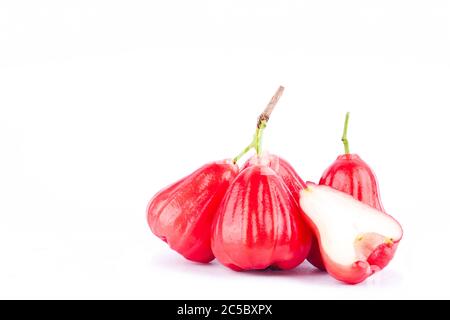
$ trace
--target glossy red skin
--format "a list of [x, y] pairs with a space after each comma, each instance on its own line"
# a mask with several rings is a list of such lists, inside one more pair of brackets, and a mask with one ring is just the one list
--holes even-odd
[[207, 263], [214, 259], [211, 247], [211, 225], [222, 199], [231, 183], [238, 174], [239, 168], [227, 160], [223, 160], [205, 165], [186, 177], [160, 191], [150, 200], [147, 210], [147, 219], [152, 232], [157, 236], [168, 243], [171, 248], [190, 260], [197, 262]]
[[340, 191], [351, 195], [356, 199], [380, 211], [384, 211], [380, 198], [377, 179], [371, 168], [356, 154], [345, 154], [339, 156], [336, 160], [323, 174], [319, 182], [319, 185], [326, 185]]
[[[299, 196], [301, 190], [307, 187], [305, 182], [301, 178], [292, 166], [287, 161], [280, 157], [272, 154], [266, 154], [263, 158], [267, 165], [277, 173], [282, 179], [286, 185], [293, 196], [295, 201], [299, 204]], [[308, 256], [308, 260], [322, 270], [325, 270], [320, 254], [317, 241], [314, 235], [312, 234], [310, 254]], [[254, 156], [247, 161], [242, 168], [244, 169], [261, 161], [258, 157]]]
[[313, 236], [312, 239], [311, 244], [311, 248], [308, 256], [307, 259], [312, 265], [319, 269], [323, 271], [326, 271], [322, 258], [319, 245], [316, 236]]
[[[356, 199], [380, 211], [385, 212], [380, 197], [377, 179], [371, 168], [356, 154], [345, 154], [339, 156], [333, 164], [326, 169], [319, 182], [319, 185], [326, 185], [335, 189], [353, 196]], [[353, 269], [343, 271], [342, 266], [337, 266], [331, 261], [324, 263], [324, 260], [329, 260], [325, 254], [322, 255], [317, 238], [313, 236], [311, 250], [308, 257], [308, 261], [321, 270], [326, 270], [336, 278], [342, 281], [353, 284], [359, 283], [374, 273], [381, 270], [388, 264], [395, 254], [400, 239], [393, 243], [385, 243], [375, 248], [370, 248], [371, 253], [365, 261], [360, 261], [351, 268]], [[314, 230], [314, 235], [319, 235], [318, 230]]]
[[261, 159], [256, 156], [249, 159], [244, 165], [242, 171], [252, 165], [259, 164], [265, 164], [273, 170], [280, 176], [297, 203], [298, 203], [299, 191], [307, 187], [306, 184], [297, 173], [295, 170], [287, 161], [280, 157], [272, 154], [265, 154]]
[[[377, 180], [375, 175], [371, 168], [356, 154], [345, 154], [337, 157], [334, 163], [324, 171], [318, 185], [326, 185], [340, 191], [351, 195], [356, 199], [376, 209], [385, 212], [380, 199]], [[308, 257], [309, 262], [321, 270], [325, 270], [317, 239], [313, 237], [310, 253]]]
[[220, 262], [231, 269], [239, 271], [271, 268], [284, 269], [291, 269], [300, 264], [306, 257], [310, 248], [311, 237], [310, 230], [301, 218], [299, 208], [283, 181], [272, 169], [265, 165], [256, 164], [247, 167], [239, 174], [230, 187], [223, 201], [213, 224], [212, 245], [213, 253]]

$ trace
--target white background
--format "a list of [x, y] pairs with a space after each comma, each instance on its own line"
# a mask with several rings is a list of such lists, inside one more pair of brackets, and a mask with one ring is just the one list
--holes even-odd
[[[448, 1], [379, 0], [375, 1], [91, 1], [7, 1], [0, 1], [0, 298], [289, 298], [450, 298], [449, 251], [450, 218], [449, 201], [450, 5]], [[266, 131], [264, 148], [289, 160], [305, 180], [317, 181], [325, 168], [342, 152], [340, 137], [345, 111], [352, 111], [349, 133], [350, 147], [372, 166], [379, 178], [384, 207], [403, 224], [405, 235], [395, 258], [387, 269], [357, 286], [344, 285], [325, 274], [316, 272], [306, 263], [293, 271], [235, 273], [216, 263], [201, 265], [188, 262], [151, 234], [144, 218], [147, 202], [155, 192], [207, 162], [234, 156], [251, 140], [256, 118], [280, 83], [287, 87]]]

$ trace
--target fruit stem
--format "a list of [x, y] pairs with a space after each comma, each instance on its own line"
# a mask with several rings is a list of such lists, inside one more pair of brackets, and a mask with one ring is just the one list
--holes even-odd
[[259, 128], [265, 121], [264, 125], [267, 123], [273, 110], [277, 104], [282, 95], [284, 91], [284, 87], [280, 85], [276, 92], [273, 96], [271, 100], [268, 104], [265, 109], [258, 118], [257, 127]]
[[267, 125], [269, 119], [273, 110], [277, 104], [282, 95], [284, 91], [284, 87], [280, 86], [277, 90], [264, 110], [260, 115], [257, 122], [257, 126], [252, 142], [240, 153], [233, 159], [233, 163], [237, 163], [239, 159], [252, 149], [256, 149], [255, 150], [258, 156], [260, 156], [262, 149], [262, 138], [263, 132]]
[[262, 151], [262, 137], [264, 130], [266, 127], [266, 120], [264, 120], [259, 123], [258, 121], [258, 125], [260, 125], [257, 127], [256, 136], [255, 148], [257, 156], [260, 156]]
[[234, 158], [233, 159], [233, 163], [236, 164], [238, 160], [253, 148], [254, 148], [255, 144], [255, 139], [254, 139], [251, 144], [248, 145], [245, 149], [241, 151], [241, 153]]
[[344, 128], [343, 134], [341, 139], [342, 143], [343, 141], [345, 154], [350, 154], [349, 145], [347, 137], [347, 132], [349, 119], [350, 113], [351, 112], [347, 112], [346, 114]]

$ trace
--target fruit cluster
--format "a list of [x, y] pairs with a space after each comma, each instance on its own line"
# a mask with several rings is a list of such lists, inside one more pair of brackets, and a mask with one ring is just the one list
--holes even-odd
[[[216, 258], [224, 265], [236, 271], [273, 268], [278, 269], [290, 269], [296, 267], [306, 259], [319, 269], [326, 270], [333, 278], [355, 285], [385, 267], [393, 257], [403, 232], [399, 223], [385, 212], [381, 203], [376, 178], [369, 166], [357, 154], [350, 154], [347, 140], [348, 112], [346, 118], [342, 140], [346, 151], [325, 171], [318, 184], [304, 182], [287, 161], [275, 155], [261, 152], [262, 135], [271, 114], [283, 91], [281, 86], [258, 119], [256, 131], [252, 142], [234, 159], [213, 162], [205, 165], [188, 176], [158, 192], [149, 203], [147, 210], [148, 223], [153, 233], [186, 258], [193, 261], [207, 263]], [[257, 152], [239, 169], [237, 161], [253, 148]]]

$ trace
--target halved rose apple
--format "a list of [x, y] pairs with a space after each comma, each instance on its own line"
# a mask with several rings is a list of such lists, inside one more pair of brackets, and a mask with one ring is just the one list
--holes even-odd
[[335, 278], [346, 283], [355, 284], [363, 281], [368, 277], [386, 266], [393, 257], [397, 246], [402, 237], [403, 232], [399, 223], [389, 215], [354, 199], [352, 196], [323, 185], [308, 184], [308, 188], [300, 190], [300, 206], [317, 238], [324, 263], [327, 272]]

